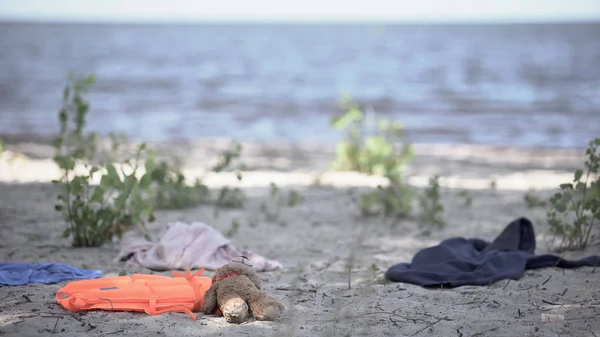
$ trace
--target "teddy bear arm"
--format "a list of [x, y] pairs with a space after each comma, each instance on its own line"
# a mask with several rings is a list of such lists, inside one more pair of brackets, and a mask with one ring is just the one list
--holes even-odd
[[258, 291], [251, 295], [250, 304], [250, 308], [254, 316], [258, 320], [264, 320], [273, 321], [277, 319], [284, 310], [283, 305], [276, 299], [271, 297], [264, 292]]
[[261, 289], [261, 280], [259, 276], [255, 273], [251, 273], [253, 274], [247, 275], [247, 276], [252, 282], [256, 287], [257, 289]]
[[218, 283], [215, 283], [211, 285], [211, 286], [206, 292], [203, 300], [203, 304], [202, 309], [205, 314], [211, 314], [215, 312], [217, 308], [218, 303], [217, 302], [217, 295]]

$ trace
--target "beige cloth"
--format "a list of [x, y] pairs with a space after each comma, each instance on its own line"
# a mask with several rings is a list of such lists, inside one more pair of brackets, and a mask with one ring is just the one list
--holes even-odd
[[187, 270], [204, 268], [208, 270], [214, 270], [228, 263], [235, 257], [242, 255], [248, 258], [256, 271], [270, 271], [282, 268], [282, 264], [277, 261], [268, 259], [250, 251], [238, 251], [222, 233], [212, 227], [200, 222], [194, 222], [189, 224], [181, 222], [175, 222], [167, 225], [167, 230], [157, 242], [151, 242], [139, 237], [124, 238], [122, 247], [115, 261], [127, 261], [131, 264], [136, 264], [152, 270]]

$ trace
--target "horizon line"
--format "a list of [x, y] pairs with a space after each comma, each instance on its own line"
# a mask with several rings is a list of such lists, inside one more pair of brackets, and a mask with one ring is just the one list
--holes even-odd
[[225, 24], [389, 24], [406, 25], [411, 24], [444, 25], [448, 24], [457, 25], [470, 25], [474, 24], [479, 25], [510, 24], [587, 24], [600, 23], [600, 18], [533, 18], [527, 19], [521, 18], [509, 19], [511, 18], [481, 19], [474, 18], [454, 19], [357, 19], [356, 18], [322, 19], [317, 18], [313, 19], [268, 19], [234, 18], [212, 19], [171, 19], [149, 18], [116, 18], [112, 19], [108, 18], [44, 18], [22, 17], [0, 17], [0, 24], [9, 23], [40, 24], [110, 24], [151, 25], [166, 25]]

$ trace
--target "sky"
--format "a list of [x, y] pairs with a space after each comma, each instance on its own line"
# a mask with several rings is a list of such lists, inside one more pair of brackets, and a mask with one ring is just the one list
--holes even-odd
[[224, 21], [353, 21], [412, 22], [416, 21], [437, 22], [478, 22], [595, 21], [600, 20], [600, 0], [346, 0], [95, 0], [0, 0], [0, 20], [64, 21], [93, 22], [169, 22]]

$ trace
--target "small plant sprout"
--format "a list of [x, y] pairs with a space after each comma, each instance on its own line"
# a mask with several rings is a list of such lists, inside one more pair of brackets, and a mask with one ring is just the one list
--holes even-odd
[[463, 199], [463, 203], [465, 207], [470, 207], [472, 204], [473, 199], [469, 192], [466, 190], [462, 190], [459, 192], [459, 196]]
[[240, 224], [238, 220], [237, 219], [233, 219], [231, 223], [231, 227], [230, 228], [225, 234], [226, 237], [232, 237], [236, 235], [239, 231], [240, 227]]
[[[228, 171], [234, 171], [238, 182], [242, 181], [243, 177], [242, 173], [246, 166], [238, 162], [242, 152], [243, 148], [241, 144], [237, 142], [233, 142], [231, 149], [224, 151], [221, 155], [216, 165], [212, 169], [213, 172], [218, 173]], [[239, 208], [243, 207], [246, 196], [243, 190], [238, 187], [231, 187], [225, 186], [219, 191], [216, 202], [216, 207], [226, 209]]]
[[371, 266], [371, 271], [372, 269], [374, 279], [377, 279], [377, 274], [380, 270], [380, 269], [374, 262]]
[[352, 287], [352, 272], [354, 265], [354, 256], [351, 254], [348, 259], [347, 264], [346, 262], [347, 277], [347, 281], [348, 289], [351, 289]]
[[558, 250], [569, 250], [585, 248], [598, 238], [597, 230], [600, 223], [600, 180], [599, 176], [600, 158], [598, 151], [600, 144], [600, 137], [589, 142], [586, 154], [588, 158], [585, 162], [585, 169], [576, 169], [572, 182], [561, 184], [558, 191], [549, 199], [549, 208], [547, 212], [547, 217], [551, 233], [560, 240]]
[[441, 201], [439, 178], [437, 175], [430, 178], [428, 187], [424, 190], [423, 194], [419, 196], [420, 211], [419, 222], [427, 230], [434, 228], [439, 229], [445, 227], [445, 222], [441, 215], [444, 211], [444, 207]]
[[286, 205], [288, 207], [295, 207], [300, 202], [301, 198], [299, 194], [296, 190], [291, 190], [288, 195]]
[[547, 203], [539, 197], [537, 196], [533, 190], [531, 190], [524, 194], [524, 200], [526, 207], [530, 209], [537, 208], [545, 207]]
[[315, 176], [313, 181], [311, 185], [315, 187], [319, 187], [322, 186], [322, 176], [323, 175], [319, 174]]
[[280, 215], [281, 209], [285, 207], [291, 208], [296, 206], [300, 202], [301, 198], [298, 192], [292, 189], [285, 195], [281, 195], [281, 189], [275, 183], [271, 182], [270, 184], [269, 199], [270, 200], [264, 201], [260, 204], [260, 212], [264, 215], [266, 220], [272, 222], [277, 221]]

